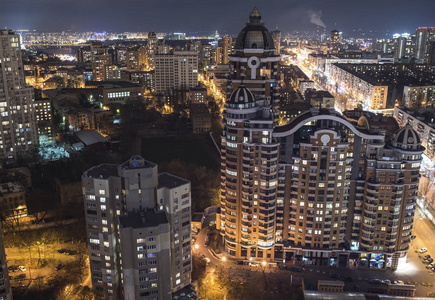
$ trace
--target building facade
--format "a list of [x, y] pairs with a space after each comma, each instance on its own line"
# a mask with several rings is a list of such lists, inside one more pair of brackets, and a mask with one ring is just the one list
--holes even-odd
[[421, 143], [425, 148], [425, 153], [430, 159], [435, 160], [435, 119], [433, 116], [434, 111], [431, 108], [421, 114], [418, 110], [409, 109], [404, 107], [395, 107], [393, 112], [393, 116], [401, 127], [409, 125], [418, 133], [421, 139]]
[[234, 91], [241, 83], [252, 92], [257, 97], [266, 99], [270, 101], [275, 101], [279, 98], [278, 91], [278, 65], [280, 60], [280, 56], [274, 54], [275, 46], [272, 34], [264, 25], [258, 10], [254, 8], [249, 17], [249, 21], [239, 34], [236, 40], [235, 45], [234, 54], [228, 58], [233, 67], [232, 86]]
[[107, 79], [107, 72], [113, 64], [112, 55], [108, 53], [108, 49], [100, 43], [95, 42], [91, 44], [92, 60], [92, 65], [93, 81], [103, 81]]
[[34, 103], [34, 91], [32, 87], [26, 86], [20, 46], [20, 39], [19, 35], [10, 30], [0, 30], [0, 62], [1, 66], [0, 75], [0, 119], [1, 123], [0, 132], [0, 152], [8, 159], [15, 159], [30, 152], [30, 150], [38, 146], [37, 123], [36, 123]]
[[99, 297], [105, 299], [172, 299], [171, 292], [176, 292], [190, 283], [191, 266], [190, 225], [190, 182], [166, 173], [158, 174], [157, 165], [138, 156], [133, 156], [130, 160], [120, 165], [104, 164], [94, 167], [85, 172], [82, 177], [82, 184], [84, 196], [92, 283]]
[[198, 53], [194, 51], [174, 51], [169, 54], [155, 54], [155, 88], [157, 93], [165, 92], [174, 89], [189, 89], [198, 85]]
[[[415, 208], [421, 157], [423, 150], [418, 133], [408, 126], [398, 130], [394, 136], [385, 136], [385, 130], [360, 128], [355, 127], [332, 110], [314, 109], [303, 114], [286, 125], [276, 128], [273, 135], [280, 140], [280, 175], [278, 179], [278, 203], [281, 207], [276, 212], [283, 217], [282, 233], [277, 229], [277, 237], [282, 234], [283, 245], [290, 245], [290, 251], [286, 258], [294, 262], [302, 258], [296, 249], [301, 245], [302, 256], [317, 264], [346, 266], [351, 251], [355, 251], [359, 264], [366, 267], [383, 268], [395, 268], [405, 260], [409, 247]], [[339, 254], [333, 250], [347, 248], [350, 252]]]
[[271, 106], [267, 104], [265, 99], [256, 100], [254, 94], [241, 84], [227, 100], [225, 109], [223, 113], [224, 133], [221, 145], [221, 213], [217, 218], [217, 227], [222, 235], [226, 250], [231, 256], [248, 258], [265, 259], [274, 259], [274, 254], [276, 219], [276, 201], [277, 191], [276, 180], [278, 176], [278, 162], [279, 144], [273, 139], [272, 134], [274, 121]]

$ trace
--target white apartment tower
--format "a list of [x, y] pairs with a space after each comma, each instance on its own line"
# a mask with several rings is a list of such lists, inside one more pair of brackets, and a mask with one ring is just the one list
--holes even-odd
[[168, 54], [155, 54], [155, 74], [156, 92], [158, 93], [165, 92], [172, 89], [188, 89], [198, 85], [198, 53], [195, 51], [174, 51]]
[[10, 30], [0, 30], [0, 120], [1, 124], [0, 131], [0, 152], [8, 159], [14, 159], [27, 153], [32, 147], [36, 147], [38, 143], [37, 129], [34, 105], [34, 95], [33, 88], [25, 84], [24, 70], [22, 60], [19, 35]]
[[112, 164], [104, 164], [91, 168], [82, 175], [82, 185], [85, 198], [85, 205], [92, 283], [99, 297], [105, 299], [171, 299], [172, 292], [176, 292], [190, 283], [191, 265], [190, 222], [191, 217], [190, 206], [190, 182], [166, 173], [158, 174], [157, 165], [138, 156], [133, 156], [130, 160], [120, 165]]

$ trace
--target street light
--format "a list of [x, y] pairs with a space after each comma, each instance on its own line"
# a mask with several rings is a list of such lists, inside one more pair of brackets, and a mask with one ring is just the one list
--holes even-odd
[[226, 256], [223, 256], [222, 259], [223, 262], [227, 261], [226, 260]]
[[198, 249], [199, 247], [199, 245], [197, 244], [195, 244], [195, 249]]
[[263, 261], [262, 264], [264, 266], [266, 266], [266, 261]]

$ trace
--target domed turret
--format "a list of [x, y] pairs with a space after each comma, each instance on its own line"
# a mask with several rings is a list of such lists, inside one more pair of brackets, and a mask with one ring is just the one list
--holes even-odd
[[420, 150], [421, 146], [421, 140], [419, 135], [409, 124], [404, 127], [400, 129], [396, 132], [394, 137], [392, 141], [392, 144], [394, 147], [406, 150]]
[[274, 50], [275, 48], [273, 41], [272, 35], [261, 20], [261, 16], [257, 8], [254, 8], [249, 17], [249, 21], [243, 30], [239, 34], [236, 41], [235, 49], [255, 49]]
[[156, 38], [157, 36], [155, 32], [151, 29], [149, 33], [148, 34], [148, 38]]
[[252, 92], [243, 85], [241, 85], [236, 89], [234, 90], [229, 98], [228, 98], [226, 103], [229, 108], [250, 108], [255, 106], [255, 98]]

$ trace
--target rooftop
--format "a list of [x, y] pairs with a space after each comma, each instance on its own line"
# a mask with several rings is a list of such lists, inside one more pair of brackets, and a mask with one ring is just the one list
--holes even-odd
[[83, 177], [88, 178], [94, 178], [107, 179], [110, 177], [114, 176], [118, 176], [118, 165], [116, 164], [100, 164], [102, 165], [95, 166], [88, 170], [83, 173]]
[[128, 214], [123, 216], [119, 216], [119, 222], [121, 228], [138, 228], [151, 227], [155, 227], [159, 225], [168, 223], [166, 216], [164, 211], [142, 210], [143, 211], [132, 212], [128, 212]]
[[135, 155], [130, 158], [130, 159], [119, 166], [120, 168], [124, 170], [129, 169], [148, 168], [152, 168], [156, 166], [156, 164], [152, 162], [146, 160], [140, 156], [139, 155]]
[[87, 146], [92, 145], [98, 143], [102, 143], [107, 142], [107, 139], [96, 131], [94, 130], [84, 130], [76, 132], [75, 131], [75, 136], [82, 142]]
[[173, 188], [177, 187], [190, 183], [189, 181], [181, 178], [177, 176], [167, 173], [160, 173], [158, 179], [159, 184], [159, 188], [163, 187], [170, 188], [170, 189]]
[[334, 64], [334, 65], [359, 78], [373, 85], [380, 86], [386, 86], [390, 85], [401, 86], [422, 86], [435, 85], [435, 79], [428, 73], [413, 69], [406, 65], [398, 64]]
[[25, 190], [22, 184], [21, 183], [13, 182], [10, 182], [6, 183], [0, 184], [0, 194], [1, 196], [9, 194], [16, 193], [25, 192]]

